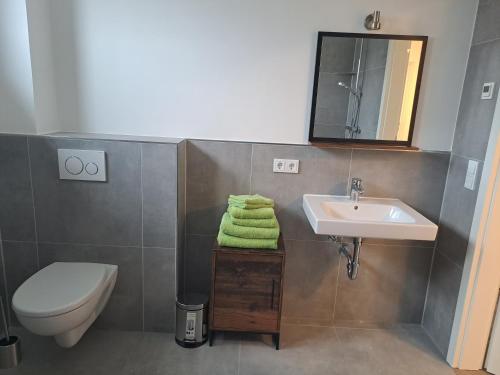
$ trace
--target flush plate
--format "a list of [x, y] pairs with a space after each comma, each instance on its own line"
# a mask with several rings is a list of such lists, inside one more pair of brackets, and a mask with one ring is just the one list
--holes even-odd
[[96, 150], [58, 149], [59, 178], [65, 180], [99, 181], [101, 182], [106, 181], [106, 174], [105, 151]]

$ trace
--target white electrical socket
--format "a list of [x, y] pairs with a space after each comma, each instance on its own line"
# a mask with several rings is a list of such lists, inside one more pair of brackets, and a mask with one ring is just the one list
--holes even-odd
[[292, 173], [297, 174], [299, 170], [299, 160], [286, 160], [286, 173]]
[[295, 174], [298, 173], [299, 167], [299, 160], [283, 159], [274, 159], [273, 162], [273, 172], [278, 173], [291, 173]]
[[286, 164], [286, 160], [284, 159], [274, 159], [273, 162], [273, 172], [278, 173], [285, 173]]
[[488, 83], [484, 83], [483, 86], [481, 95], [481, 99], [492, 99], [493, 97], [495, 82], [486, 82]]
[[473, 190], [475, 189], [476, 179], [478, 168], [478, 162], [474, 160], [469, 160], [468, 162], [468, 166], [465, 179], [464, 186], [466, 189]]

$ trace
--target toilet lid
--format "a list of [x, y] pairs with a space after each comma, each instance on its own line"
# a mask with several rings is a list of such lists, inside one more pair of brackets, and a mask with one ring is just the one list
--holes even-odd
[[105, 278], [106, 270], [106, 265], [94, 263], [76, 263], [56, 262], [44, 268], [33, 275], [20, 286], [15, 293], [12, 301], [13, 309], [19, 314], [26, 316], [39, 317], [56, 316], [73, 310], [82, 305], [90, 299], [95, 291], [101, 284]]

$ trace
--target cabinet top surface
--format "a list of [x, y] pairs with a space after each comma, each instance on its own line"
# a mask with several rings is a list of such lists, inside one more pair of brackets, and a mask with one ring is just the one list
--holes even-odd
[[278, 247], [276, 250], [272, 249], [255, 249], [239, 248], [227, 247], [219, 246], [216, 239], [213, 246], [213, 251], [224, 252], [245, 253], [260, 254], [273, 255], [271, 254], [281, 255], [285, 253], [285, 247], [283, 237], [281, 234], [278, 240]]

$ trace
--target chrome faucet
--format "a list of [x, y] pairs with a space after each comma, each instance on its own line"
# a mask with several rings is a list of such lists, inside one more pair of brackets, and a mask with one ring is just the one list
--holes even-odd
[[355, 202], [357, 203], [359, 200], [359, 196], [363, 194], [364, 190], [362, 186], [362, 180], [363, 179], [354, 177], [351, 181], [350, 199]]

